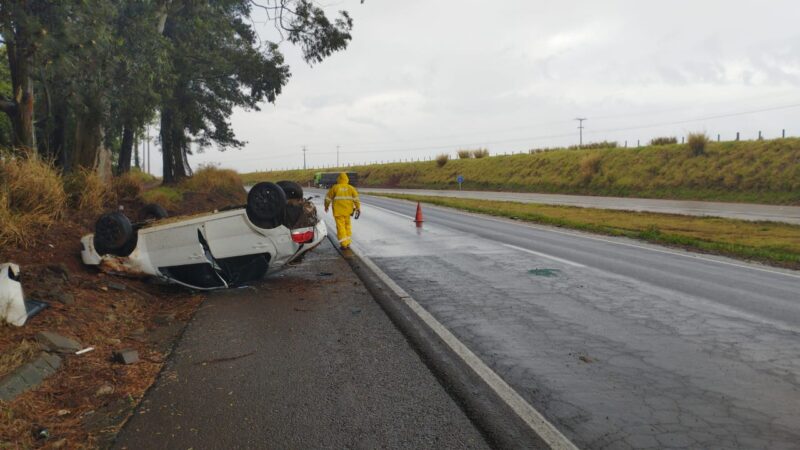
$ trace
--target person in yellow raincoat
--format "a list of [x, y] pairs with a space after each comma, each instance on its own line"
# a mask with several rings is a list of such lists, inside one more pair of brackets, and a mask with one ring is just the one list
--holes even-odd
[[345, 249], [349, 248], [352, 240], [351, 221], [351, 216], [355, 214], [356, 220], [360, 214], [360, 204], [357, 190], [349, 184], [349, 178], [345, 172], [339, 174], [337, 180], [337, 184], [333, 185], [328, 191], [324, 201], [324, 208], [326, 213], [332, 203], [333, 209], [333, 214], [337, 228], [337, 237], [342, 248]]

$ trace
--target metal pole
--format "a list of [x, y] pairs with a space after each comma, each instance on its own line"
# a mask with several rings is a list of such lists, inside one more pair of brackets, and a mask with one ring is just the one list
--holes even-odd
[[336, 148], [337, 150], [337, 160], [336, 158], [337, 163], [337, 167], [339, 167], [339, 153], [340, 147], [338, 144]]
[[584, 128], [583, 123], [588, 118], [577, 118], [573, 120], [579, 121], [579, 128], [578, 126], [579, 132], [579, 148], [583, 147], [582, 146], [582, 132]]
[[306, 154], [307, 150], [306, 146], [304, 146], [302, 147], [303, 157], [303, 168], [305, 171], [306, 167]]
[[150, 152], [150, 126], [148, 123], [147, 128], [147, 142], [146, 146], [147, 160], [147, 172], [149, 175], [150, 171], [150, 165], [151, 161]]

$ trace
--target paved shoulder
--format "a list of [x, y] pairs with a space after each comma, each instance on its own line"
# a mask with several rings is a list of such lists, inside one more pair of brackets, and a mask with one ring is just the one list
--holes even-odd
[[482, 436], [441, 386], [327, 241], [303, 262], [255, 287], [212, 294], [189, 326], [158, 381], [117, 439], [116, 448], [399, 448], [486, 448]]

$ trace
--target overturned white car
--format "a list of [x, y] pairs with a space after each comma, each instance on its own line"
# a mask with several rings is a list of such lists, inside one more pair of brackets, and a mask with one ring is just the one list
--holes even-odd
[[195, 289], [215, 289], [233, 287], [256, 280], [283, 267], [318, 245], [327, 234], [325, 223], [318, 219], [315, 205], [308, 199], [304, 199], [301, 186], [292, 182], [261, 182], [252, 187], [244, 205], [192, 216], [167, 218], [164, 210], [156, 205], [147, 205], [146, 210], [149, 219], [134, 224], [121, 212], [103, 214], [95, 225], [95, 233], [84, 236], [81, 240], [83, 262], [109, 272], [130, 275], [149, 275]]

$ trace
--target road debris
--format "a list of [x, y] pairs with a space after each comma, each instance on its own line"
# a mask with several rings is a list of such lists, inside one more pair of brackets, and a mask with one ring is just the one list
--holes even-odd
[[137, 351], [133, 349], [125, 349], [113, 353], [113, 358], [116, 362], [127, 365], [134, 364], [139, 362], [139, 356]]
[[82, 347], [80, 343], [74, 340], [50, 331], [41, 331], [36, 336], [36, 340], [47, 350], [51, 352], [72, 354], [82, 349]]
[[81, 350], [75, 352], [76, 355], [81, 355], [95, 350], [95, 348], [93, 347], [88, 347]]

